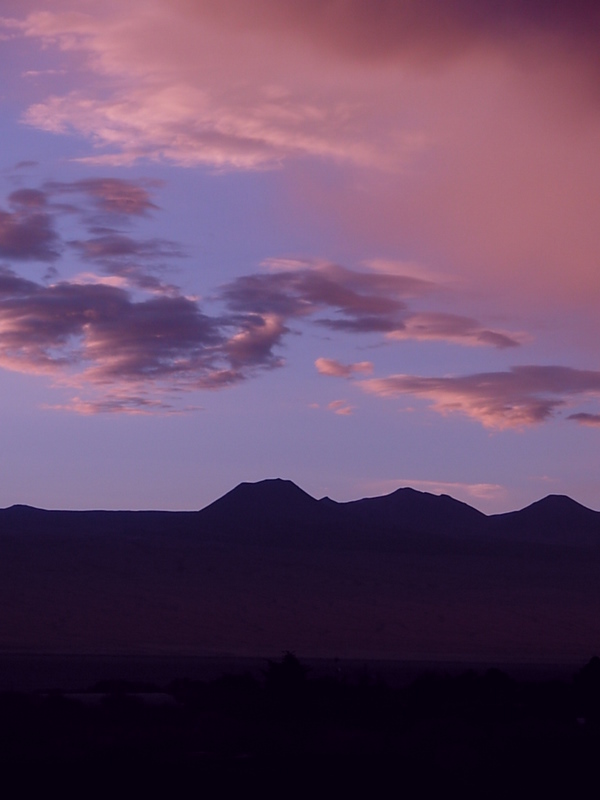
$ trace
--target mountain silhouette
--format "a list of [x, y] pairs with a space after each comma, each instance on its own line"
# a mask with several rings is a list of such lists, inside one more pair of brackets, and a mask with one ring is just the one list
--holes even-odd
[[200, 512], [202, 523], [208, 525], [212, 522], [217, 525], [238, 531], [253, 525], [258, 525], [271, 527], [283, 524], [287, 526], [291, 524], [296, 527], [299, 521], [305, 523], [312, 519], [317, 521], [322, 508], [316, 500], [289, 480], [277, 479], [268, 479], [255, 483], [243, 482]]
[[244, 510], [255, 511], [268, 506], [273, 512], [278, 513], [290, 506], [312, 508], [317, 504], [316, 500], [290, 480], [276, 479], [266, 479], [255, 483], [243, 482], [207, 507], [222, 510], [227, 508], [237, 513]]
[[402, 488], [388, 495], [347, 502], [313, 498], [289, 480], [274, 479], [241, 484], [202, 510], [189, 512], [48, 511], [20, 505], [0, 510], [0, 652], [122, 653], [229, 653], [241, 655], [272, 655], [288, 649], [307, 655], [404, 658], [411, 657], [586, 658], [600, 640], [600, 514], [566, 497], [551, 495], [517, 512], [488, 516], [450, 497]]
[[388, 527], [413, 531], [424, 531], [441, 533], [475, 531], [485, 521], [485, 515], [471, 507], [446, 495], [435, 496], [429, 493], [420, 492], [410, 488], [401, 488], [386, 496], [363, 499], [342, 504], [349, 520], [353, 517]]
[[518, 511], [494, 516], [490, 520], [490, 527], [505, 531], [511, 535], [530, 540], [561, 542], [574, 545], [593, 544], [598, 541], [600, 526], [600, 513], [589, 509], [565, 495], [557, 495], [551, 494]]

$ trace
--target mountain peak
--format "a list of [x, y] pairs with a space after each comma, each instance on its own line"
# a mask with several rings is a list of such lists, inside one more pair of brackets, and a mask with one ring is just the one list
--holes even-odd
[[293, 513], [294, 509], [318, 506], [318, 501], [316, 500], [290, 480], [274, 478], [253, 482], [243, 482], [214, 502], [204, 510], [222, 510], [229, 509], [237, 514], [263, 512], [269, 509], [273, 512], [285, 511]]
[[496, 515], [491, 518], [492, 524], [504, 526], [508, 523], [510, 534], [537, 541], [573, 543], [573, 542], [597, 544], [599, 540], [600, 526], [600, 513], [586, 507], [565, 495], [551, 494], [517, 511]]
[[571, 510], [578, 509], [591, 510], [566, 495], [560, 494], [550, 494], [531, 504], [532, 506], [545, 507], [551, 509], [569, 509]]
[[292, 500], [308, 500], [316, 502], [309, 494], [299, 487], [291, 480], [279, 478], [271, 478], [253, 482], [243, 482], [239, 484], [232, 490], [223, 497], [229, 497], [233, 495], [240, 497], [244, 496], [249, 497], [259, 497], [265, 500], [287, 499]]
[[518, 512], [511, 512], [516, 514], [531, 513], [550, 515], [556, 517], [560, 517], [564, 515], [594, 516], [598, 513], [584, 506], [566, 495], [558, 494], [550, 494], [539, 500], [534, 502]]

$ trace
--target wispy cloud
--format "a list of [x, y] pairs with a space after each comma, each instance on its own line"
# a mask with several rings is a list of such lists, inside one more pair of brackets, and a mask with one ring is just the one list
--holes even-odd
[[264, 262], [269, 271], [240, 277], [221, 288], [220, 296], [232, 310], [277, 314], [284, 317], [300, 319], [317, 315], [315, 323], [330, 330], [358, 334], [374, 333], [385, 334], [391, 339], [437, 340], [469, 345], [484, 345], [502, 348], [515, 346], [520, 343], [514, 335], [486, 329], [476, 320], [447, 313], [410, 313], [408, 303], [416, 298], [433, 293], [438, 287], [431, 281], [393, 271], [356, 270], [327, 261], [274, 260]]
[[[116, 388], [146, 386], [160, 395], [182, 389], [217, 388], [244, 380], [257, 369], [272, 368], [281, 364], [271, 351], [283, 333], [277, 323], [258, 316], [236, 320], [205, 315], [195, 301], [182, 296], [160, 296], [136, 301], [125, 288], [102, 282], [65, 280], [46, 285], [22, 278], [6, 267], [0, 270], [0, 365], [11, 370], [54, 375], [60, 382], [106, 390], [111, 397]], [[118, 402], [94, 401], [88, 408], [112, 410], [133, 406], [131, 401], [124, 402], [120, 390]], [[154, 399], [133, 403], [144, 411], [163, 406]]]
[[335, 400], [328, 404], [327, 408], [337, 415], [348, 416], [352, 414], [355, 409], [355, 407], [349, 404], [348, 404], [346, 400]]
[[66, 74], [66, 70], [62, 69], [45, 69], [43, 70], [27, 70], [22, 73], [23, 77], [31, 78], [35, 78], [45, 76], [62, 75]]
[[516, 45], [547, 38], [550, 43], [570, 49], [576, 41], [590, 61], [594, 60], [597, 37], [600, 32], [600, 14], [595, 4], [582, 0], [570, 3], [521, 3], [515, 2], [493, 3], [476, 0], [422, 0], [417, 4], [404, 0], [397, 0], [393, 3], [374, 3], [367, 0], [346, 0], [333, 4], [309, 0], [299, 7], [295, 0], [258, 0], [250, 7], [242, 0], [203, 0], [193, 3], [184, 0], [179, 4], [192, 16], [210, 14], [231, 27], [255, 29], [266, 28], [291, 38], [302, 37], [349, 58], [374, 62], [398, 59], [424, 65], [456, 58], [474, 48], [494, 46], [512, 56]]
[[119, 277], [142, 290], [166, 294], [179, 294], [178, 286], [164, 280], [163, 276], [169, 269], [168, 265], [174, 259], [182, 258], [184, 254], [177, 243], [167, 240], [153, 238], [141, 240], [136, 239], [117, 230], [103, 229], [101, 233], [89, 238], [69, 241], [68, 245], [77, 251], [80, 258], [102, 268], [106, 274]]
[[408, 485], [421, 490], [437, 494], [464, 495], [478, 499], [485, 500], [491, 500], [500, 498], [506, 496], [506, 489], [503, 485], [488, 483], [475, 483], [422, 480], [410, 479], [403, 479], [397, 482], [401, 485]]
[[123, 394], [122, 396], [108, 395], [96, 400], [85, 400], [75, 396], [70, 402], [62, 404], [46, 405], [44, 407], [52, 410], [72, 412], [85, 416], [100, 414], [154, 415], [154, 414], [169, 415], [176, 415], [202, 410], [198, 407], [179, 407], [173, 404], [158, 400], [139, 396], [130, 396]]
[[[182, 249], [173, 241], [154, 238], [137, 238], [114, 227], [99, 226], [95, 213], [108, 214], [113, 223], [126, 222], [156, 209], [145, 182], [105, 179], [46, 183], [40, 188], [22, 188], [9, 195], [8, 228], [18, 229], [18, 235], [4, 236], [4, 256], [14, 260], [57, 261], [61, 253], [76, 254], [89, 268], [64, 279], [55, 265], [48, 270], [44, 282], [22, 277], [9, 265], [0, 266], [0, 366], [15, 371], [50, 375], [56, 384], [81, 390], [74, 400], [55, 407], [80, 413], [174, 413], [189, 408], [181, 403], [181, 392], [223, 388], [244, 381], [261, 370], [282, 366], [284, 360], [274, 352], [288, 331], [283, 317], [249, 307], [211, 315], [204, 312], [195, 298], [185, 296], [177, 285], [165, 282], [160, 275], [172, 259], [183, 257]], [[60, 234], [62, 219], [69, 220], [69, 233], [79, 224], [84, 233], [78, 238], [65, 240]], [[62, 203], [63, 197], [75, 195], [76, 205]]]
[[[426, 262], [430, 255], [488, 289], [507, 291], [512, 302], [528, 310], [543, 297], [587, 299], [599, 289], [597, 208], [600, 182], [597, 150], [600, 122], [597, 87], [599, 18], [594, 3], [495, 3], [472, 0], [401, 0], [397, 2], [261, 0], [249, 4], [243, 0], [161, 0], [84, 6], [66, 0], [54, 9], [2, 22], [11, 35], [25, 36], [81, 66], [81, 81], [73, 69], [53, 96], [40, 96], [24, 114], [29, 124], [63, 134], [80, 133], [91, 142], [87, 160], [121, 165], [144, 159], [225, 170], [279, 168], [302, 171], [302, 180], [294, 182], [295, 207], [340, 219], [344, 230]], [[326, 321], [337, 329], [359, 329], [369, 321], [343, 317]], [[485, 327], [462, 338], [474, 344], [487, 332]], [[322, 163], [336, 166], [334, 182]], [[511, 346], [496, 336], [496, 346]]]
[[573, 420], [583, 425], [594, 427], [600, 427], [600, 414], [581, 412], [568, 415], [568, 419]]
[[134, 181], [115, 178], [89, 178], [71, 182], [47, 182], [44, 189], [53, 195], [85, 195], [92, 200], [97, 209], [103, 212], [126, 216], [141, 216], [158, 207], [151, 200], [150, 189], [155, 189], [159, 184], [155, 181]]
[[515, 335], [486, 329], [475, 319], [448, 313], [432, 312], [409, 314], [402, 322], [402, 326], [388, 333], [389, 338], [397, 340], [431, 340], [478, 346], [491, 346], [499, 348], [517, 347], [520, 343], [519, 338]]
[[[505, 372], [481, 373], [455, 377], [425, 377], [410, 375], [394, 375], [384, 378], [361, 381], [360, 385], [368, 392], [384, 397], [398, 397], [409, 395], [430, 400], [435, 410], [442, 413], [460, 412], [490, 428], [520, 428], [545, 421], [552, 417], [556, 411], [575, 401], [590, 395], [600, 397], [600, 372], [581, 370], [560, 366], [516, 366]], [[580, 415], [571, 415], [572, 419], [583, 422]]]
[[[29, 108], [26, 120], [47, 130], [62, 131], [74, 128], [110, 151], [89, 159], [122, 164], [142, 157], [167, 158], [182, 164], [207, 163], [218, 167], [253, 168], [269, 166], [299, 154], [349, 160], [359, 164], [387, 166], [402, 152], [402, 133], [375, 137], [367, 116], [373, 113], [373, 101], [353, 72], [352, 65], [427, 70], [441, 62], [450, 62], [474, 53], [501, 53], [508, 61], [523, 59], [540, 60], [549, 49], [596, 64], [595, 38], [599, 29], [598, 16], [590, 3], [553, 4], [477, 3], [473, 0], [373, 3], [362, 0], [345, 0], [334, 4], [311, 0], [299, 6], [294, 0], [214, 1], [159, 0], [150, 6], [136, 1], [105, 14], [89, 13], [37, 11], [20, 20], [4, 20], [5, 28], [87, 56], [87, 67], [104, 77], [103, 92], [90, 87], [51, 97]], [[350, 67], [348, 77], [338, 69], [329, 82], [325, 68], [334, 56]], [[114, 80], [112, 92], [106, 93], [106, 79]], [[311, 48], [312, 70], [304, 51]], [[210, 82], [198, 78], [204, 74], [212, 75]], [[410, 135], [406, 137], [406, 150], [410, 149]]]
[[[84, 413], [107, 412], [147, 413], [181, 407], [181, 402], [171, 402], [168, 394], [228, 387], [266, 370], [283, 366], [282, 348], [293, 327], [311, 324], [342, 334], [378, 336], [390, 345], [403, 339], [443, 341], [456, 344], [511, 348], [524, 337], [487, 328], [475, 319], [448, 313], [416, 311], [410, 306], [427, 301], [439, 288], [434, 281], [388, 269], [354, 269], [322, 259], [268, 259], [261, 272], [240, 276], [221, 286], [209, 301], [219, 309], [209, 314], [194, 297], [187, 297], [176, 284], [163, 279], [171, 261], [184, 255], [178, 243], [156, 237], [138, 238], [128, 230], [134, 220], [157, 210], [149, 182], [99, 178], [68, 183], [49, 182], [37, 188], [21, 188], [8, 195], [8, 210], [0, 220], [0, 241], [5, 259], [53, 261], [44, 282], [22, 277], [10, 265], [0, 268], [0, 365], [8, 369], [52, 375], [55, 382], [88, 389], [93, 395], [62, 406]], [[460, 411], [490, 427], [517, 427], [545, 420], [579, 396], [600, 392], [600, 374], [562, 367], [530, 367], [464, 376], [434, 378], [406, 375], [358, 380], [364, 390], [384, 396], [412, 395], [430, 400], [439, 412]], [[321, 356], [314, 364], [321, 375], [352, 379], [373, 373], [371, 361], [344, 362]], [[54, 265], [65, 251], [85, 264], [85, 270], [63, 279]], [[328, 406], [336, 414], [349, 415], [354, 407], [342, 399]], [[595, 425], [594, 415], [571, 415], [572, 420]], [[69, 220], [69, 239], [60, 234], [63, 220]], [[77, 203], [63, 202], [73, 195]], [[77, 225], [83, 233], [72, 236]]]
[[17, 163], [14, 167], [15, 170], [26, 170], [38, 166], [38, 162], [33, 160], [22, 160]]
[[272, 367], [283, 366], [283, 358], [276, 356], [273, 352], [273, 348], [281, 343], [283, 337], [288, 331], [281, 318], [273, 314], [252, 313], [238, 320], [241, 330], [230, 338], [224, 346], [228, 359], [233, 366], [247, 366], [253, 364], [268, 365]]
[[[8, 197], [9, 212], [0, 212], [0, 256], [9, 260], [55, 262], [67, 248], [76, 251], [80, 259], [93, 263], [107, 274], [123, 277], [131, 284], [152, 292], [177, 294], [179, 289], [161, 277], [173, 260], [184, 256], [182, 248], [173, 241], [155, 238], [137, 239], [117, 227], [157, 209], [151, 198], [150, 190], [157, 187], [158, 183], [144, 180], [133, 181], [111, 178], [99, 178], [68, 182], [48, 182], [37, 188], [22, 188], [12, 192]], [[83, 235], [76, 239], [65, 239], [59, 229], [64, 218], [75, 218], [83, 228]], [[75, 202], [65, 204], [64, 197], [72, 197]]]
[[46, 196], [41, 190], [21, 189], [9, 194], [8, 204], [12, 211], [0, 211], [0, 257], [25, 261], [32, 260], [50, 262], [59, 258], [58, 239], [51, 215], [46, 207]]
[[344, 364], [334, 359], [326, 358], [318, 358], [315, 362], [315, 366], [320, 374], [338, 377], [343, 377], [348, 378], [355, 374], [369, 374], [373, 372], [373, 362], [365, 361], [348, 364]]
[[[276, 166], [284, 159], [306, 154], [372, 165], [383, 161], [380, 150], [352, 132], [352, 115], [347, 101], [330, 98], [327, 104], [317, 101], [310, 92], [278, 90], [264, 64], [264, 48], [257, 41], [249, 54], [247, 42], [232, 43], [229, 34], [212, 25], [210, 16], [189, 18], [182, 6], [158, 1], [152, 8], [140, 2], [112, 14], [101, 14], [34, 12], [24, 19], [3, 21], [14, 32], [54, 43], [64, 51], [85, 53], [88, 68], [103, 76], [104, 91], [88, 87], [53, 96], [31, 106], [24, 117], [28, 123], [50, 131], [63, 132], [74, 129], [92, 139], [104, 152], [80, 160], [114, 165], [128, 163], [141, 158], [162, 158], [184, 165], [208, 164], [218, 168], [257, 169]], [[246, 78], [231, 80], [231, 70], [238, 71], [240, 57], [245, 63]], [[256, 83], [248, 80], [249, 64], [254, 72], [258, 68], [266, 79]], [[215, 60], [226, 59], [231, 64], [227, 70], [215, 70]], [[148, 41], [159, 37], [160, 45], [147, 50]], [[211, 82], [197, 80], [201, 73], [212, 74]], [[112, 81], [112, 92], [105, 92], [108, 81]]]
[[221, 297], [232, 310], [280, 314], [290, 318], [306, 317], [325, 310], [333, 310], [340, 315], [338, 319], [320, 318], [318, 324], [335, 329], [365, 332], [388, 331], [396, 326], [399, 315], [406, 307], [405, 298], [432, 290], [432, 285], [419, 279], [400, 275], [382, 274], [370, 271], [358, 271], [333, 263], [320, 261], [306, 262], [285, 262], [283, 270], [279, 261], [269, 262], [270, 271], [238, 278], [222, 288]]

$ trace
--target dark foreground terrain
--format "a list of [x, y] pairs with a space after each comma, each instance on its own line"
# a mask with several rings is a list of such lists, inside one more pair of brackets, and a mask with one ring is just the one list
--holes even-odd
[[[399, 797], [584, 797], [596, 783], [600, 758], [600, 659], [562, 675], [465, 668], [468, 663], [583, 664], [600, 644], [600, 515], [565, 497], [550, 496], [521, 511], [489, 517], [452, 499], [401, 489], [388, 496], [344, 503], [312, 498], [290, 482], [277, 480], [242, 485], [199, 512], [66, 512], [14, 507], [0, 511], [0, 779], [4, 797], [58, 796], [147, 797]], [[426, 671], [407, 680], [373, 679], [368, 672], [318, 671], [316, 660], [463, 663], [465, 669]], [[255, 664], [250, 670], [224, 669], [209, 676], [177, 667], [219, 654]], [[281, 643], [312, 660], [300, 663], [293, 655], [256, 667], [259, 654], [280, 652]], [[128, 674], [114, 672], [119, 659], [128, 659]]]
[[450, 675], [425, 673], [406, 686], [394, 688], [367, 678], [311, 677], [310, 670], [289, 652], [279, 660], [265, 663], [260, 679], [249, 674], [228, 675], [209, 681], [176, 679], [164, 686], [118, 680], [102, 681], [80, 693], [0, 693], [0, 763], [4, 786], [15, 787], [3, 796], [23, 796], [52, 787], [69, 794], [124, 797], [159, 794], [165, 796], [230, 797], [241, 793], [264, 797], [432, 797], [459, 792], [459, 796], [501, 798], [580, 795], [589, 780], [595, 785], [600, 748], [600, 659], [594, 658], [569, 680], [518, 681], [498, 669]]
[[600, 644], [600, 513], [585, 508], [566, 497], [550, 496], [518, 512], [489, 516], [451, 498], [402, 489], [386, 496], [339, 504], [327, 498], [316, 500], [288, 481], [273, 480], [241, 485], [200, 512], [44, 511], [21, 506], [0, 510], [0, 653], [206, 655], [222, 653], [248, 657], [279, 652], [284, 646], [311, 657], [468, 660], [484, 658], [494, 662], [570, 659], [581, 664]]

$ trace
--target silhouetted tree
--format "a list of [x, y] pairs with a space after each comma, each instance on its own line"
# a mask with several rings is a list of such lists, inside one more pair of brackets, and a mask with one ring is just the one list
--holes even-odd
[[[302, 734], [305, 724], [310, 716], [308, 705], [308, 689], [306, 677], [308, 670], [293, 653], [287, 651], [280, 662], [269, 661], [267, 670], [265, 674], [265, 688], [267, 707], [274, 718], [279, 720], [285, 730], [294, 740], [294, 744], [289, 746], [295, 748], [300, 746], [298, 738]], [[282, 729], [279, 734], [281, 746], [285, 737]]]
[[265, 674], [266, 681], [265, 686], [268, 691], [276, 694], [289, 696], [297, 694], [302, 691], [306, 683], [306, 679], [309, 668], [301, 664], [298, 658], [291, 651], [286, 651], [283, 656], [281, 662], [268, 661], [268, 668]]
[[600, 723], [600, 657], [594, 656], [576, 675], [573, 682], [573, 686], [578, 713], [587, 719], [587, 721], [596, 724]]

